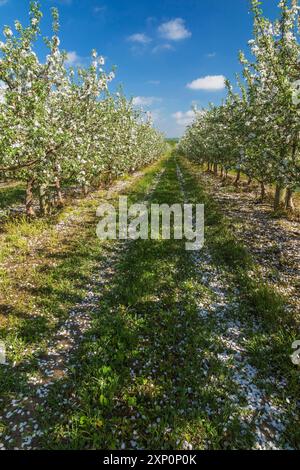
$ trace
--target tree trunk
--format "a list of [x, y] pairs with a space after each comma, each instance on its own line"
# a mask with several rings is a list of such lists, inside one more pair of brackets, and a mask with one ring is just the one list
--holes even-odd
[[25, 199], [26, 215], [29, 217], [33, 217], [35, 214], [35, 212], [33, 208], [33, 185], [34, 181], [35, 180], [31, 179], [27, 181], [26, 192], [26, 201]]
[[207, 166], [207, 172], [210, 172], [210, 163], [208, 163]]
[[234, 184], [236, 186], [238, 186], [240, 180], [241, 174], [241, 170], [238, 170], [236, 178]]
[[274, 209], [275, 211], [279, 209], [281, 201], [282, 193], [282, 188], [281, 186], [277, 184], [276, 187], [274, 201]]
[[263, 182], [260, 182], [261, 193], [260, 198], [261, 202], [264, 202], [266, 194], [265, 185]]
[[39, 194], [40, 210], [42, 215], [47, 215], [48, 213], [48, 202], [47, 197], [46, 186], [43, 184], [41, 184], [39, 188]]
[[248, 179], [247, 186], [250, 186], [251, 182], [252, 184], [252, 179], [250, 176]]
[[285, 202], [285, 208], [294, 211], [295, 208], [293, 200], [293, 193], [291, 189], [289, 188], [288, 187], [286, 191]]
[[215, 163], [213, 167], [214, 175], [217, 176], [218, 174], [218, 165]]
[[88, 187], [85, 183], [82, 188], [83, 194], [85, 196], [89, 195], [88, 194]]
[[220, 177], [223, 178], [224, 173], [224, 169], [222, 165], [221, 168], [221, 172]]
[[55, 180], [55, 184], [57, 200], [57, 206], [61, 208], [64, 204], [64, 200], [62, 194], [60, 182], [60, 179], [57, 177]]

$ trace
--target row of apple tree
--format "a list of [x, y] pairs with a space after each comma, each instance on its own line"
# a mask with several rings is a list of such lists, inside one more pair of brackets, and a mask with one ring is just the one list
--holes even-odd
[[262, 200], [266, 193], [266, 185], [272, 185], [276, 188], [274, 198], [275, 210], [284, 201], [286, 208], [293, 209], [293, 193], [300, 187], [300, 152], [299, 145], [300, 115], [300, 80], [299, 9], [298, 0], [281, 0], [279, 4], [279, 14], [275, 22], [265, 18], [258, 0], [251, 0], [254, 23], [254, 36], [249, 42], [250, 51], [249, 58], [240, 51], [240, 61], [243, 71], [242, 77], [237, 76], [237, 84], [233, 86], [229, 81], [226, 82], [227, 96], [220, 106], [211, 105], [208, 109], [196, 111], [194, 122], [188, 128], [179, 146], [180, 151], [190, 158], [208, 165], [216, 174], [220, 170], [225, 176], [229, 170], [236, 170], [238, 183], [242, 172], [249, 177], [249, 181], [255, 179], [260, 183]]
[[29, 25], [25, 27], [17, 20], [12, 28], [4, 26], [4, 41], [0, 41], [0, 176], [26, 182], [26, 214], [33, 215], [35, 211], [34, 199], [37, 193], [41, 212], [46, 214], [52, 204], [63, 205], [63, 187], [72, 183], [86, 192], [103, 182], [133, 171], [152, 162], [161, 155], [164, 149], [164, 138], [152, 125], [150, 118], [132, 106], [121, 91], [113, 94], [109, 92], [109, 84], [114, 78], [114, 71], [108, 73], [104, 70], [105, 60], [93, 50], [90, 65], [77, 68], [69, 67], [67, 54], [60, 49], [58, 11], [52, 8], [53, 26], [53, 37], [43, 39], [48, 49], [48, 54], [42, 61], [34, 51], [41, 37], [41, 23], [42, 15], [38, 2], [31, 2]]

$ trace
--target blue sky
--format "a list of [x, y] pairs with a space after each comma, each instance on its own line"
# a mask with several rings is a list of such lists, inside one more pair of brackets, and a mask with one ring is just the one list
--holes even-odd
[[[44, 35], [50, 34], [50, 7], [55, 5], [59, 8], [61, 19], [61, 30], [60, 34], [62, 46], [69, 54], [70, 64], [88, 64], [90, 51], [94, 48], [107, 59], [106, 69], [117, 66], [116, 77], [113, 88], [121, 83], [127, 96], [135, 98], [135, 103], [152, 112], [156, 126], [170, 137], [180, 136], [192, 116], [191, 109], [194, 103], [199, 107], [205, 107], [209, 102], [218, 103], [224, 98], [223, 76], [233, 80], [236, 72], [240, 70], [237, 56], [239, 48], [247, 51], [247, 41], [252, 37], [252, 22], [248, 0], [40, 0], [44, 15], [42, 28]], [[15, 19], [26, 22], [29, 0], [0, 0], [0, 11], [1, 25], [12, 25]], [[267, 16], [273, 17], [276, 13], [278, 0], [262, 0], [264, 10]], [[44, 51], [41, 45], [39, 52], [42, 56]]]

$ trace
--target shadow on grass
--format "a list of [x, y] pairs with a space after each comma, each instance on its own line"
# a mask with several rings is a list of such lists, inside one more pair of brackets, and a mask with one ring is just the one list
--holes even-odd
[[[195, 287], [197, 276], [189, 253], [185, 251], [184, 241], [139, 241], [129, 243], [121, 259], [116, 272], [104, 291], [95, 316], [92, 330], [82, 344], [75, 361], [76, 369], [68, 383], [69, 394], [75, 393], [77, 406], [67, 412], [63, 422], [56, 422], [46, 436], [45, 445], [51, 448], [84, 449], [108, 449], [121, 448], [122, 444], [127, 448], [162, 449], [177, 449], [184, 435], [188, 440], [191, 435], [197, 448], [201, 448], [208, 437], [214, 436], [212, 447], [221, 448], [224, 437], [221, 430], [227, 415], [230, 411], [230, 401], [220, 410], [219, 402], [224, 399], [225, 391], [221, 386], [207, 390], [207, 377], [203, 365], [205, 347], [210, 340], [210, 332], [199, 318]], [[175, 164], [173, 158], [166, 166], [166, 172], [152, 197], [152, 202], [180, 202], [182, 197], [177, 179]], [[232, 422], [231, 431], [238, 441], [240, 431], [239, 426]], [[207, 419], [206, 406], [219, 410], [211, 419]]]
[[[290, 299], [271, 285], [262, 276], [259, 266], [259, 261], [255, 261], [250, 252], [236, 237], [230, 226], [230, 220], [223, 216], [219, 206], [191, 173], [191, 168], [183, 159], [183, 166], [186, 170], [186, 180], [192, 193], [205, 203], [206, 213], [206, 242], [212, 252], [212, 263], [217, 267], [221, 267], [230, 274], [239, 292], [239, 315], [246, 323], [255, 321], [260, 328], [253, 331], [249, 329], [247, 338], [248, 352], [251, 362], [260, 372], [263, 377], [275, 377], [286, 384], [282, 392], [284, 399], [288, 396], [296, 403], [298, 399], [298, 388], [299, 372], [296, 367], [292, 364], [290, 356], [292, 352], [291, 345], [299, 337], [299, 313], [290, 308]], [[284, 229], [277, 227], [277, 237], [283, 240], [286, 236]], [[280, 259], [281, 249], [275, 251], [276, 255]], [[257, 218], [261, 218], [261, 214], [257, 212]], [[265, 250], [270, 250], [268, 245]], [[295, 443], [295, 449], [299, 445]]]
[[0, 188], [0, 209], [5, 209], [19, 203], [23, 203], [25, 198], [25, 189], [21, 186], [23, 185], [13, 185], [12, 187]]

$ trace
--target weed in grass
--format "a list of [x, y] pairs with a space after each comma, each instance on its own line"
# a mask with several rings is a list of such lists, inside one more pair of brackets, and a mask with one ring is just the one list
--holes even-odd
[[241, 274], [239, 284], [241, 291], [243, 301], [246, 303], [248, 311], [255, 317], [264, 323], [265, 328], [272, 330], [276, 327], [290, 324], [291, 320], [291, 316], [286, 307], [286, 302], [281, 294], [277, 293], [273, 288], [269, 286], [261, 280], [253, 279], [246, 275]]
[[227, 235], [223, 232], [221, 235], [217, 236], [214, 241], [212, 245], [212, 252], [215, 262], [215, 263], [224, 264], [229, 268], [234, 269], [242, 267], [244, 270], [250, 267], [252, 263], [252, 260], [250, 255], [246, 248], [234, 239]]

